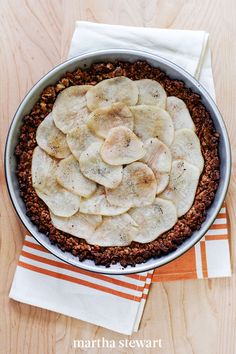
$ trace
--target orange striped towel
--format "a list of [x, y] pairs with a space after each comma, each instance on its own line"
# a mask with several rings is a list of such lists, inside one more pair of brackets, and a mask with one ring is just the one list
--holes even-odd
[[212, 226], [201, 240], [187, 252], [176, 260], [162, 267], [156, 269], [153, 276], [152, 281], [155, 282], [177, 280], [198, 279], [205, 278], [224, 277], [231, 276], [230, 252], [229, 249], [229, 227], [225, 203]]
[[76, 318], [125, 334], [130, 334], [138, 329], [151, 282], [152, 275], [153, 271], [130, 275], [112, 276], [97, 274], [72, 266], [58, 259], [37, 243], [32, 236], [26, 236], [18, 264], [9, 297], [18, 301], [64, 314]]

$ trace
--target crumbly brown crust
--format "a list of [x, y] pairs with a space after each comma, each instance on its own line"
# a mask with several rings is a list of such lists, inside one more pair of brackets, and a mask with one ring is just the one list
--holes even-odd
[[[190, 237], [193, 231], [200, 228], [206, 217], [207, 210], [213, 201], [218, 185], [220, 176], [219, 169], [220, 164], [218, 151], [219, 135], [215, 130], [212, 120], [208, 112], [201, 102], [199, 95], [186, 88], [183, 82], [168, 78], [164, 72], [157, 68], [153, 68], [143, 61], [138, 61], [132, 64], [124, 62], [93, 64], [90, 69], [76, 71], [72, 73], [67, 73], [56, 85], [45, 88], [29, 115], [25, 116], [21, 130], [18, 144], [15, 150], [15, 154], [17, 158], [17, 168], [16, 172], [19, 182], [20, 194], [26, 205], [27, 215], [40, 231], [45, 233], [53, 244], [57, 245], [62, 251], [68, 251], [79, 257], [80, 261], [91, 258], [97, 264], [108, 266], [118, 262], [124, 267], [147, 261], [150, 257], [159, 257], [176, 249], [186, 238]], [[179, 97], [186, 103], [196, 127], [196, 132], [200, 140], [205, 163], [204, 169], [199, 182], [194, 203], [189, 211], [177, 221], [173, 228], [150, 243], [144, 244], [133, 242], [129, 246], [121, 247], [104, 247], [89, 245], [85, 240], [74, 237], [56, 229], [52, 224], [47, 206], [36, 194], [32, 185], [31, 174], [31, 163], [33, 151], [37, 144], [35, 139], [37, 127], [51, 110], [58, 93], [68, 86], [75, 85], [90, 84], [94, 85], [102, 80], [121, 75], [126, 76], [134, 80], [146, 78], [157, 80], [164, 88], [168, 95]]]

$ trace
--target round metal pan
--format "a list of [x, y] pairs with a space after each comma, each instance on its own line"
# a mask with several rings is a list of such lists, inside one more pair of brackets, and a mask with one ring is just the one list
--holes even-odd
[[[62, 260], [70, 264], [90, 271], [108, 274], [125, 274], [143, 272], [163, 265], [174, 260], [192, 247], [197, 242], [202, 238], [213, 222], [217, 215], [225, 198], [229, 182], [231, 169], [231, 156], [229, 140], [225, 125], [218, 109], [216, 105], [208, 93], [197, 80], [181, 68], [169, 61], [160, 57], [145, 52], [125, 49], [112, 49], [87, 53], [71, 59], [55, 67], [33, 86], [33, 87], [25, 97], [16, 112], [9, 130], [5, 150], [5, 175], [10, 196], [15, 209], [23, 224], [40, 244], [53, 254]], [[215, 125], [216, 130], [220, 135], [219, 153], [221, 162], [220, 167], [221, 176], [219, 186], [213, 203], [208, 210], [207, 217], [200, 230], [194, 232], [190, 238], [189, 238], [173, 252], [158, 258], [153, 258], [142, 264], [138, 264], [134, 267], [129, 266], [125, 269], [119, 264], [112, 265], [108, 268], [96, 264], [90, 260], [80, 262], [78, 258], [67, 252], [63, 252], [56, 246], [51, 244], [48, 238], [45, 234], [39, 232], [37, 228], [26, 215], [25, 205], [19, 194], [18, 182], [15, 173], [16, 163], [14, 152], [18, 139], [20, 128], [24, 116], [29, 113], [45, 87], [55, 84], [66, 72], [71, 72], [79, 68], [83, 69], [89, 67], [92, 63], [101, 62], [121, 60], [131, 62], [139, 60], [145, 60], [154, 67], [158, 67], [166, 73], [170, 78], [182, 80], [188, 88], [201, 95], [201, 101], [210, 113]]]

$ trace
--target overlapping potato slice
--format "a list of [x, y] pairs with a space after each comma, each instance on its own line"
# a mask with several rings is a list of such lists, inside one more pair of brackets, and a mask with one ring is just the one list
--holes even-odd
[[94, 233], [86, 240], [90, 244], [97, 245], [106, 247], [109, 246], [125, 246], [130, 244], [136, 235], [138, 231], [138, 226], [130, 216], [126, 213], [124, 214], [112, 217], [104, 217], [102, 224], [98, 226]]
[[104, 187], [100, 186], [99, 186], [96, 191], [91, 197], [87, 198], [82, 198], [81, 201], [80, 208], [80, 212], [88, 214], [100, 215], [109, 216], [119, 215], [124, 213], [128, 211], [129, 207], [121, 207], [112, 205], [108, 202], [105, 191]]
[[32, 161], [32, 182], [35, 189], [36, 193], [45, 203], [53, 213], [59, 216], [67, 217], [71, 216], [77, 212], [79, 208], [80, 204], [80, 197], [68, 191], [63, 188], [57, 183], [56, 176], [57, 162], [44, 152], [40, 147], [36, 147], [33, 154]]
[[160, 107], [161, 108], [165, 109], [166, 105], [166, 101], [167, 95], [164, 89], [161, 85], [161, 84], [154, 80], [148, 79], [142, 79], [135, 81], [135, 82], [138, 87], [139, 92], [138, 103], [136, 104], [140, 105], [144, 104], [145, 105], [156, 105]]
[[67, 134], [66, 138], [67, 142], [68, 145], [72, 153], [77, 160], [79, 160], [81, 153], [87, 149], [92, 143], [99, 142], [103, 142], [103, 140], [92, 134], [90, 130], [86, 127], [88, 126], [82, 124], [82, 125], [75, 128]]
[[40, 191], [35, 188], [35, 190], [40, 199], [42, 199], [44, 202], [53, 213], [58, 216], [63, 217], [69, 217], [73, 215], [79, 210], [80, 202], [80, 197], [66, 190], [59, 185], [60, 184], [55, 184], [53, 188], [49, 191], [45, 192]]
[[113, 103], [117, 102], [121, 102], [128, 106], [136, 104], [138, 99], [138, 90], [137, 85], [133, 81], [128, 78], [123, 76], [113, 78], [104, 80], [100, 82], [96, 85], [92, 87], [92, 89], [88, 91], [86, 95], [88, 108], [92, 111], [96, 110], [95, 109], [109, 106]]
[[168, 184], [169, 180], [169, 176], [171, 168], [172, 158], [170, 150], [167, 145], [166, 145], [156, 138], [151, 138], [145, 141], [144, 146], [146, 153], [141, 161], [147, 164], [153, 171], [157, 181], [157, 189], [156, 194], [160, 194], [164, 190]]
[[175, 135], [174, 140], [170, 148], [171, 150], [172, 156], [174, 160], [184, 160], [198, 167], [200, 171], [201, 172], [202, 172], [204, 165], [204, 160], [202, 155], [201, 150], [200, 142], [197, 136], [194, 132], [193, 130], [184, 128], [185, 129], [180, 129], [175, 132]]
[[170, 179], [169, 183], [167, 187], [159, 197], [170, 200], [174, 203], [177, 209], [177, 216], [179, 217], [185, 214], [191, 207], [194, 200], [200, 174], [199, 168], [183, 160], [176, 160], [172, 162], [172, 167], [170, 175]]
[[36, 140], [39, 146], [50, 155], [56, 158], [61, 159], [66, 157], [70, 155], [70, 151], [66, 141], [66, 136], [55, 126], [52, 115], [50, 112], [38, 127], [36, 134]]
[[45, 192], [51, 188], [55, 183], [55, 174], [57, 167], [57, 161], [49, 156], [47, 153], [38, 146], [34, 149], [34, 151], [32, 157], [32, 164], [31, 168], [32, 176], [32, 184], [34, 188], [40, 191]]
[[146, 243], [150, 242], [154, 240], [163, 233], [167, 231], [173, 227], [177, 220], [177, 214], [175, 205], [171, 201], [159, 198], [157, 197], [152, 205], [138, 208], [130, 209], [129, 213], [134, 220], [139, 226], [138, 232], [133, 240], [142, 243]]
[[120, 183], [122, 179], [122, 166], [113, 166], [108, 164], [102, 160], [100, 153], [102, 143], [98, 143], [94, 143], [81, 154], [79, 160], [81, 172], [88, 178], [108, 188], [116, 188]]
[[80, 196], [84, 197], [88, 197], [95, 192], [96, 188], [96, 183], [90, 180], [83, 175], [80, 170], [80, 166], [78, 161], [71, 155], [65, 159], [61, 160], [58, 165], [56, 175], [58, 183], [68, 190]]
[[188, 109], [184, 101], [174, 96], [170, 96], [167, 98], [166, 107], [167, 111], [170, 115], [173, 121], [174, 126], [175, 130], [181, 129], [184, 128], [193, 129], [191, 130], [195, 131], [195, 126], [191, 117]]
[[96, 228], [102, 221], [102, 217], [97, 215], [86, 215], [79, 212], [78, 212], [72, 216], [67, 218], [65, 217], [59, 217], [55, 215], [51, 212], [50, 214], [52, 223], [56, 228], [71, 235], [81, 238], [87, 239], [88, 238], [93, 234]]
[[78, 126], [87, 122], [88, 117], [90, 113], [87, 107], [86, 97], [86, 93], [90, 90], [92, 86], [88, 85], [79, 85], [77, 86], [72, 86], [65, 89], [59, 94], [54, 104], [52, 112], [53, 118], [56, 126], [65, 134], [69, 132], [74, 128]]
[[118, 126], [124, 126], [132, 130], [133, 130], [133, 117], [132, 113], [128, 107], [122, 103], [118, 102], [113, 104], [110, 106], [103, 108], [99, 108], [90, 114], [87, 124], [90, 130], [95, 134], [102, 138], [106, 138], [110, 130], [111, 129]]
[[145, 164], [141, 162], [133, 162], [125, 167], [123, 171], [123, 176], [122, 181], [118, 187], [114, 189], [106, 189], [107, 199], [109, 203], [116, 206], [125, 207], [138, 207], [142, 206], [149, 205], [154, 201], [156, 193], [157, 186], [156, 179], [152, 170]]
[[104, 161], [111, 165], [119, 165], [128, 164], [138, 160], [145, 155], [145, 151], [143, 142], [128, 128], [123, 126], [115, 127], [110, 130], [106, 139], [102, 146], [101, 151], [101, 156]]
[[164, 143], [169, 146], [172, 142], [174, 137], [174, 128], [172, 120], [170, 116], [167, 112], [160, 108], [155, 106], [141, 105], [131, 107], [130, 108], [134, 116], [134, 133], [144, 141], [150, 138], [156, 137]]

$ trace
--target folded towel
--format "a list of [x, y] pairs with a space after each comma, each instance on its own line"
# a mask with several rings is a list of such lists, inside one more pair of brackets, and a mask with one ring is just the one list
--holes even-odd
[[[151, 281], [157, 281], [222, 276], [230, 276], [230, 263], [226, 214], [225, 206], [223, 207], [214, 225], [200, 242], [187, 253], [177, 260], [156, 270], [153, 277], [153, 271], [134, 275], [110, 276], [92, 273], [69, 265], [50, 254], [30, 236], [26, 237], [9, 296], [16, 300], [71, 316], [125, 334], [130, 334], [138, 329]], [[214, 98], [215, 94], [211, 65], [210, 51], [208, 45], [208, 34], [203, 31], [187, 31], [105, 25], [85, 22], [77, 22], [69, 53], [69, 58], [86, 52], [102, 49], [119, 48], [141, 49], [164, 57], [181, 66], [191, 74], [198, 78]]]
[[229, 225], [227, 215], [226, 206], [224, 203], [216, 219], [211, 227], [200, 241], [186, 253], [174, 261], [162, 267], [155, 269], [152, 282], [179, 280], [226, 277], [231, 276], [231, 270], [229, 246], [229, 239], [230, 235], [229, 230]]
[[197, 78], [208, 91], [214, 99], [215, 97], [215, 92], [212, 72], [210, 51], [209, 46], [209, 34], [204, 31], [178, 30], [137, 27], [119, 26], [78, 21], [73, 35], [69, 52], [69, 58], [76, 56], [83, 53], [104, 49], [123, 48], [142, 50], [161, 56], [171, 61], [180, 66]]
[[125, 334], [130, 334], [138, 328], [151, 281], [152, 271], [139, 274], [119, 276], [111, 276], [93, 273], [70, 265], [60, 260], [51, 254], [35, 241], [32, 236], [26, 236], [9, 296], [18, 301], [57, 312], [89, 322]]

